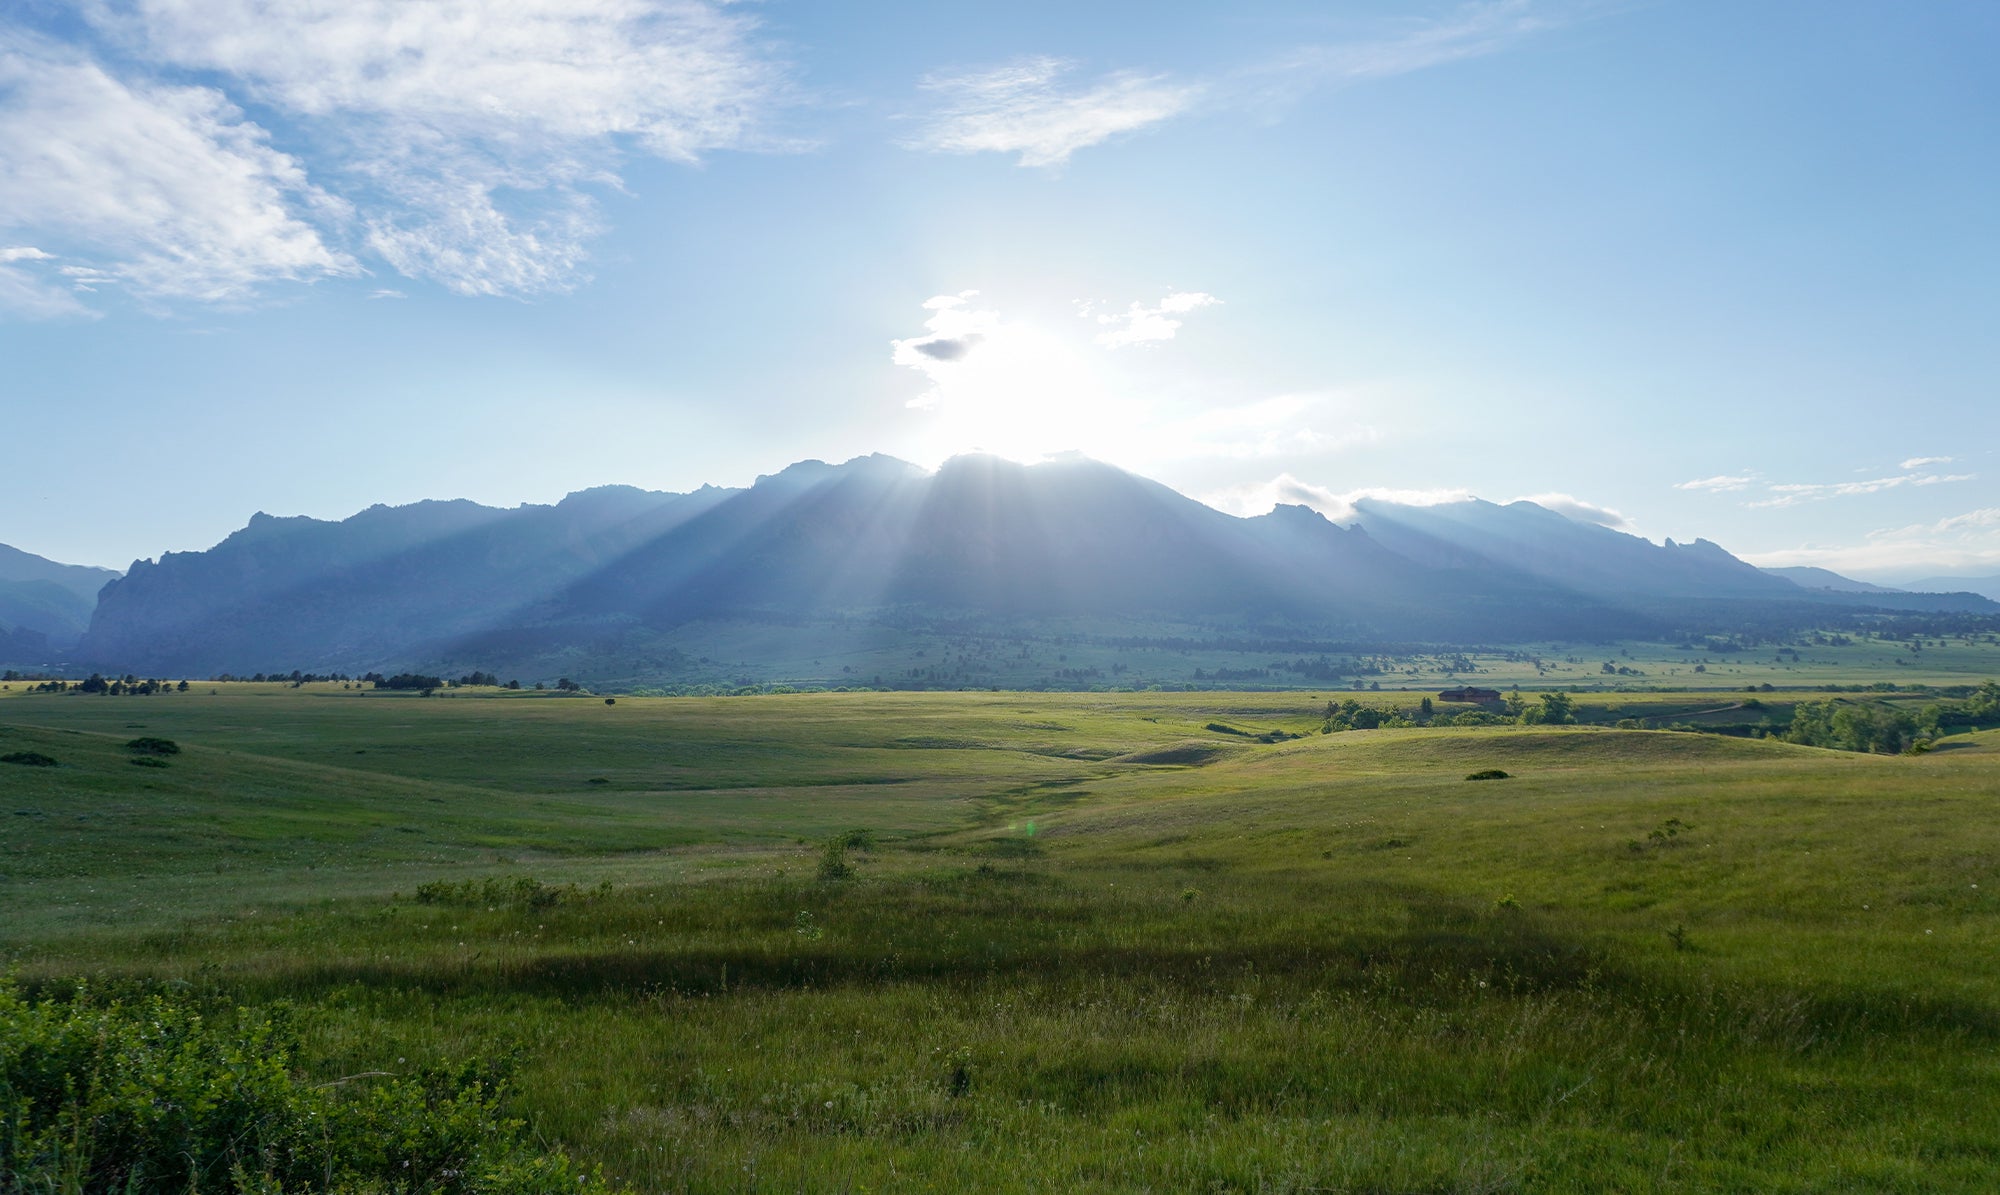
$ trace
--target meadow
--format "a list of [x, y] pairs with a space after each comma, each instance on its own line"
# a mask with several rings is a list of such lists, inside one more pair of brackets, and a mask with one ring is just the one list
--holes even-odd
[[[512, 1071], [506, 1105], [536, 1140], [635, 1190], [1986, 1191], [2000, 1168], [1999, 730], [1952, 734], [1923, 756], [1860, 756], [1756, 739], [1591, 726], [1426, 728], [1317, 734], [1327, 700], [1387, 693], [829, 693], [726, 698], [563, 697], [464, 690], [439, 698], [316, 687], [200, 685], [187, 694], [112, 698], [0, 692], [0, 753], [34, 753], [59, 766], [0, 766], [0, 962], [23, 993], [166, 992], [207, 1009], [287, 1007], [299, 1027], [298, 1067], [311, 1082], [365, 1084], [476, 1057]], [[1679, 717], [1736, 704], [1712, 690], [1593, 696], [1586, 715]], [[136, 737], [171, 739], [179, 753], [135, 767]]]

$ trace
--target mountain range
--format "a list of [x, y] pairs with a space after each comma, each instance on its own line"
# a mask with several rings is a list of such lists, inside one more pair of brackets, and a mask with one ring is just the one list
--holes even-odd
[[340, 522], [259, 514], [215, 547], [136, 562], [123, 577], [90, 569], [102, 590], [70, 658], [90, 666], [155, 675], [469, 667], [671, 681], [720, 670], [767, 676], [776, 657], [821, 657], [849, 644], [944, 626], [990, 638], [1060, 629], [1141, 638], [1456, 644], [1654, 638], [1752, 626], [1801, 625], [1865, 609], [2000, 614], [1986, 597], [1865, 591], [1809, 585], [1749, 565], [1708, 540], [1659, 544], [1524, 502], [1462, 501], [1424, 507], [1364, 499], [1339, 524], [1301, 505], [1246, 519], [1226, 514], [1144, 478], [1080, 457], [1026, 466], [987, 456], [954, 457], [933, 473], [879, 454], [836, 465], [804, 461], [742, 488], [666, 493], [616, 486], [580, 491], [555, 504], [499, 509], [461, 500], [372, 507]]

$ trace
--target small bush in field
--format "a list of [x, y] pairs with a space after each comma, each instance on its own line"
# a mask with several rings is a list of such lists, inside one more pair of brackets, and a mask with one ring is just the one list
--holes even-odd
[[4, 763], [35, 767], [52, 767], [59, 766], [59, 761], [42, 753], [31, 751], [21, 751], [0, 755], [0, 763]]
[[854, 869], [847, 859], [845, 839], [837, 838], [826, 844], [816, 868], [817, 878], [822, 881], [831, 882], [845, 880], [853, 877]]
[[126, 749], [137, 755], [148, 756], [166, 756], [180, 754], [181, 748], [173, 740], [149, 736], [143, 736], [128, 741], [125, 745]]
[[1486, 769], [1469, 774], [1465, 779], [1469, 781], [1496, 780], [1512, 778], [1509, 773], [1499, 769]]
[[550, 908], [560, 903], [580, 901], [603, 893], [584, 890], [575, 884], [561, 885], [548, 884], [527, 875], [512, 878], [488, 877], [460, 881], [436, 880], [419, 885], [414, 892], [415, 899], [422, 904], [488, 905], [517, 904], [533, 909]]

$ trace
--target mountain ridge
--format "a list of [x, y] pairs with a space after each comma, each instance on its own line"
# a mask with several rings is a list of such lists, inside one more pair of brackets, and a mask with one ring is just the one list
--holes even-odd
[[[1808, 620], [1815, 609], [1856, 610], [1878, 595], [1808, 589], [1745, 563], [1710, 541], [1658, 544], [1529, 503], [1470, 500], [1419, 507], [1364, 499], [1346, 524], [1299, 505], [1243, 518], [1214, 509], [1155, 481], [1082, 457], [1026, 465], [982, 455], [955, 457], [933, 472], [878, 453], [841, 463], [802, 460], [743, 487], [668, 493], [615, 485], [576, 491], [556, 503], [501, 509], [457, 499], [371, 507], [339, 521], [258, 514], [212, 549], [142, 561], [102, 591], [78, 658], [150, 673], [395, 669], [442, 660], [477, 658], [483, 667], [622, 654], [674, 671], [685, 627], [729, 623], [893, 625], [932, 618], [986, 626], [1078, 619], [1153, 625], [1263, 626], [1346, 640], [1456, 642], [1657, 636], [1729, 617]], [[2000, 611], [1983, 599], [1882, 595], [1909, 609]]]

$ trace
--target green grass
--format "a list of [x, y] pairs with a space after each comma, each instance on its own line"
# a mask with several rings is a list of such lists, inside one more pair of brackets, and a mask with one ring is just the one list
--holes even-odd
[[[1924, 757], [1861, 757], [1750, 739], [1585, 727], [1359, 731], [1266, 744], [1204, 727], [1311, 732], [1329, 694], [845, 694], [727, 699], [412, 698], [233, 689], [140, 699], [28, 696], [0, 702], [0, 750], [52, 755], [61, 767], [0, 767], [0, 952], [30, 988], [78, 975], [167, 985], [218, 1005], [288, 999], [302, 1006], [300, 1065], [326, 1078], [501, 1054], [518, 1059], [514, 1107], [544, 1140], [642, 1190], [1987, 1190], [2000, 1161], [1999, 731], [1961, 735]], [[853, 828], [872, 831], [847, 881], [819, 881], [823, 842]], [[123, 744], [141, 734], [181, 744], [166, 769], [133, 768]], [[1706, 696], [1681, 692], [1632, 699], [1701, 708]]]

